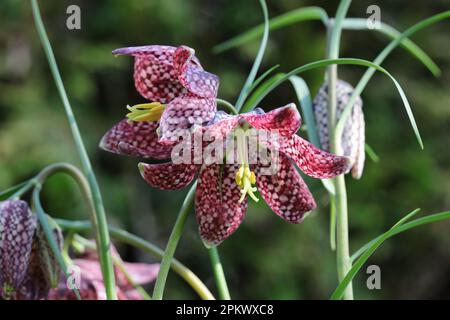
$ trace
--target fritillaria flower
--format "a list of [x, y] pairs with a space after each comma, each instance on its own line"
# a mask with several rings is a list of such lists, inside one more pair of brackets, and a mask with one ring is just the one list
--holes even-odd
[[[341, 140], [343, 153], [350, 159], [349, 171], [351, 170], [352, 175], [355, 179], [359, 179], [362, 175], [364, 167], [365, 157], [365, 128], [364, 115], [362, 109], [363, 103], [359, 95], [353, 106], [352, 111], [345, 124]], [[313, 102], [313, 106], [316, 118], [317, 128], [318, 129], [320, 142], [324, 150], [330, 150], [329, 141], [328, 118], [328, 93], [327, 84], [324, 84], [319, 90]], [[348, 83], [342, 80], [338, 80], [336, 87], [337, 104], [336, 113], [337, 119], [339, 119], [353, 92], [354, 88]]]
[[[60, 269], [41, 228], [37, 223], [37, 219], [31, 212], [26, 202], [19, 200], [13, 201], [5, 201], [0, 203], [0, 296], [6, 299], [24, 299], [31, 300], [40, 299], [46, 297], [50, 289], [59, 282]], [[62, 235], [58, 227], [53, 226], [53, 232], [58, 243], [62, 246]]]
[[149, 103], [139, 104], [132, 107], [128, 106], [129, 112], [126, 117], [134, 121], [145, 121], [158, 122], [158, 131], [160, 143], [170, 144], [176, 141], [188, 131], [191, 127], [204, 124], [214, 117], [216, 109], [216, 99], [219, 82], [218, 76], [204, 71], [199, 61], [194, 54], [194, 50], [186, 46], [176, 47], [156, 45], [122, 48], [112, 51], [116, 55], [130, 55], [135, 58], [134, 71], [134, 80], [136, 89]]
[[[48, 296], [48, 300], [77, 300], [73, 287], [77, 287], [82, 300], [106, 300], [106, 290], [104, 284], [100, 265], [97, 254], [91, 250], [87, 250], [81, 257], [72, 260], [73, 264], [70, 268], [72, 272], [70, 276], [72, 277], [69, 288], [69, 281], [63, 276], [57, 288], [51, 290]], [[159, 264], [135, 263], [121, 262], [127, 274], [123, 273], [115, 264], [114, 268], [116, 281], [116, 292], [120, 300], [143, 300], [141, 295], [134, 285], [144, 285], [153, 282], [156, 278], [159, 271]], [[115, 259], [121, 259], [117, 251], [112, 247], [112, 254]], [[133, 283], [130, 283], [128, 276], [132, 279]]]
[[[257, 158], [255, 163], [251, 163], [245, 141], [245, 135], [237, 135], [236, 156], [238, 161], [234, 163], [179, 163], [169, 162], [158, 164], [139, 163], [139, 168], [144, 179], [153, 187], [168, 190], [179, 189], [186, 186], [199, 174], [196, 196], [196, 215], [202, 240], [209, 246], [217, 245], [233, 233], [243, 220], [247, 206], [247, 195], [257, 201], [256, 189], [277, 215], [292, 223], [301, 223], [306, 213], [314, 209], [316, 205], [312, 195], [295, 167], [294, 163], [305, 173], [315, 178], [332, 178], [348, 170], [348, 159], [321, 150], [295, 134], [301, 125], [301, 119], [295, 104], [290, 105], [265, 113], [261, 110], [233, 116], [218, 112], [214, 120], [208, 126], [201, 128], [204, 135], [215, 141], [231, 136], [238, 130], [248, 130], [252, 128], [266, 132], [276, 131], [278, 133], [276, 141], [267, 140], [261, 142], [271, 153], [279, 153], [278, 168], [274, 174], [265, 173], [268, 165]], [[121, 122], [110, 130], [103, 139], [103, 147], [108, 146], [107, 151], [123, 154], [136, 155], [143, 157], [160, 159], [169, 158], [172, 148], [158, 143], [153, 123], [137, 123]]]

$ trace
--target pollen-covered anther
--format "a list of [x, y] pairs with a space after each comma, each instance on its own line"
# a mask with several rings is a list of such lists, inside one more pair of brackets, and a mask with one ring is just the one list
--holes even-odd
[[162, 114], [166, 107], [165, 105], [158, 102], [153, 102], [151, 103], [139, 104], [132, 106], [127, 105], [127, 108], [130, 112], [126, 115], [129, 120], [136, 121], [144, 121], [155, 122], [160, 120]]
[[247, 194], [256, 202], [260, 201], [259, 200], [254, 193], [258, 190], [254, 186], [256, 182], [256, 177], [254, 172], [250, 170], [248, 164], [243, 164], [236, 173], [236, 177], [235, 179], [236, 183], [240, 188], [241, 196], [239, 200], [239, 204], [243, 202]]

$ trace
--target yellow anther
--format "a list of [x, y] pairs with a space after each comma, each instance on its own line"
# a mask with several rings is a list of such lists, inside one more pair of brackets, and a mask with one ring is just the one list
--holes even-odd
[[257, 188], [252, 186], [256, 183], [256, 178], [254, 172], [250, 170], [248, 164], [242, 164], [236, 174], [236, 178], [235, 179], [236, 183], [240, 188], [241, 196], [239, 200], [240, 204], [244, 200], [246, 195], [248, 195], [256, 202], [260, 201], [259, 200], [254, 193], [257, 191]]
[[151, 102], [153, 103], [140, 104], [132, 106], [127, 106], [127, 109], [131, 112], [127, 114], [128, 118], [133, 121], [149, 121], [154, 122], [159, 120], [165, 108], [165, 105], [158, 102]]

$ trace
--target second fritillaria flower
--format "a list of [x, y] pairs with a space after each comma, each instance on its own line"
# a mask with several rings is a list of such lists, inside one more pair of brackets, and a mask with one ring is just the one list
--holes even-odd
[[[55, 286], [59, 282], [60, 269], [55, 257], [36, 218], [31, 212], [26, 202], [19, 200], [8, 201], [0, 202], [0, 296], [6, 299], [40, 299], [45, 297], [52, 286]], [[58, 243], [62, 246], [62, 235], [60, 229], [55, 225], [53, 225], [53, 232]]]
[[196, 125], [201, 125], [212, 119], [216, 110], [216, 99], [219, 81], [217, 76], [204, 70], [194, 54], [194, 50], [186, 46], [176, 47], [156, 45], [122, 48], [112, 51], [116, 55], [131, 55], [135, 58], [134, 73], [134, 80], [137, 91], [150, 102], [129, 107], [128, 118], [134, 121], [147, 121], [159, 123], [158, 133], [160, 142], [166, 144], [173, 144], [192, 127]]
[[[314, 209], [316, 204], [308, 188], [295, 168], [294, 163], [305, 173], [315, 178], [332, 178], [348, 170], [348, 159], [322, 151], [295, 134], [301, 125], [300, 114], [294, 104], [265, 113], [261, 110], [235, 116], [219, 113], [210, 125], [200, 128], [208, 139], [213, 138], [214, 142], [204, 143], [200, 147], [204, 149], [218, 140], [225, 139], [234, 133], [237, 129], [244, 130], [251, 128], [269, 132], [276, 129], [279, 138], [274, 141], [260, 141], [270, 153], [279, 153], [278, 168], [272, 176], [264, 172], [268, 164], [257, 159], [256, 163], [251, 163], [243, 141], [237, 136], [236, 156], [237, 162], [231, 164], [225, 163], [185, 163], [139, 164], [140, 171], [145, 180], [153, 187], [168, 190], [178, 189], [187, 186], [200, 171], [196, 195], [196, 214], [202, 239], [208, 245], [217, 245], [233, 233], [243, 220], [247, 206], [247, 195], [257, 201], [256, 193], [257, 190], [276, 214], [291, 223], [300, 223], [306, 213]], [[111, 146], [108, 151], [161, 159], [169, 158], [173, 148], [163, 145], [157, 141], [154, 124], [148, 123], [131, 123], [124, 121], [112, 128], [104, 137], [102, 146]], [[117, 148], [121, 145], [131, 147], [127, 148]]]
[[[364, 116], [362, 108], [363, 103], [361, 97], [358, 96], [352, 109], [352, 112], [345, 124], [341, 140], [341, 145], [344, 155], [350, 158], [350, 163], [349, 170], [351, 169], [352, 176], [356, 179], [361, 178], [363, 172], [365, 159], [365, 125]], [[319, 135], [320, 142], [324, 150], [330, 150], [329, 140], [328, 119], [328, 91], [327, 84], [324, 84], [319, 90], [313, 102], [313, 106], [316, 118], [317, 127]], [[337, 107], [336, 105], [337, 119], [339, 119], [350, 98], [353, 93], [354, 89], [350, 84], [342, 80], [338, 80], [336, 87]]]

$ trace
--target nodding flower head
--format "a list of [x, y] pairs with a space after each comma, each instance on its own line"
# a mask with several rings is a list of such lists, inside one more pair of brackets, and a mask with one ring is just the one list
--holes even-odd
[[[23, 299], [32, 300], [45, 298], [52, 286], [55, 286], [58, 282], [61, 271], [46, 239], [42, 229], [37, 223], [36, 216], [32, 214], [26, 202], [19, 200], [8, 201], [0, 202], [0, 296], [6, 299]], [[58, 243], [62, 246], [62, 236], [61, 232], [57, 226], [52, 224], [54, 235]]]
[[[359, 179], [362, 175], [364, 167], [365, 157], [365, 125], [364, 116], [362, 108], [363, 103], [361, 97], [358, 96], [353, 106], [351, 114], [346, 121], [341, 139], [341, 149], [344, 155], [350, 159], [349, 171], [351, 170], [352, 175], [355, 179]], [[324, 84], [319, 90], [313, 102], [313, 106], [316, 118], [318, 133], [323, 150], [330, 150], [329, 140], [328, 119], [328, 91], [327, 84]], [[341, 117], [343, 111], [355, 89], [348, 83], [342, 80], [338, 80], [336, 87], [337, 105], [337, 120]]]
[[208, 72], [203, 69], [192, 48], [185, 46], [176, 47], [156, 45], [122, 48], [112, 51], [116, 55], [130, 55], [135, 58], [134, 71], [134, 80], [136, 89], [149, 103], [139, 104], [131, 107], [127, 107], [130, 112], [127, 116], [130, 121], [141, 122], [157, 122], [159, 126], [159, 139], [161, 143], [172, 144], [195, 125], [201, 125], [211, 120], [216, 110], [216, 98], [219, 84], [219, 80], [217, 76]]
[[[201, 237], [205, 244], [209, 246], [217, 245], [233, 233], [241, 223], [246, 213], [248, 198], [258, 201], [257, 191], [277, 215], [292, 223], [300, 223], [307, 212], [313, 210], [316, 206], [314, 199], [305, 183], [296, 169], [294, 163], [305, 173], [315, 178], [331, 178], [341, 174], [348, 169], [348, 159], [320, 150], [296, 134], [301, 124], [300, 114], [294, 104], [290, 104], [266, 113], [259, 109], [249, 113], [233, 116], [219, 111], [209, 125], [199, 128], [203, 137], [200, 146], [203, 156], [216, 141], [224, 141], [225, 156], [231, 153], [236, 161], [230, 162], [207, 162], [203, 157], [200, 162], [181, 163], [171, 161], [171, 154], [177, 146], [168, 146], [160, 143], [157, 138], [156, 127], [149, 122], [121, 122], [106, 134], [104, 141], [110, 151], [147, 158], [168, 159], [165, 163], [154, 164], [140, 163], [139, 169], [143, 177], [151, 187], [168, 190], [180, 189], [190, 184], [198, 174], [198, 183], [195, 200], [195, 209]], [[259, 139], [258, 144], [272, 156], [279, 155], [273, 161], [278, 169], [272, 172], [268, 170], [271, 164], [254, 155], [248, 143], [252, 139], [251, 130], [266, 133], [276, 133], [277, 139]], [[232, 151], [228, 153], [229, 144], [234, 144]]]

